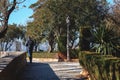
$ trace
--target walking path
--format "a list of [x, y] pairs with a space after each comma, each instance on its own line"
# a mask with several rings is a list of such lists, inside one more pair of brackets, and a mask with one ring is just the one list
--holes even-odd
[[78, 62], [44, 62], [34, 61], [31, 65], [29, 62], [21, 74], [18, 75], [20, 75], [18, 80], [82, 80], [77, 77], [77, 75], [79, 75], [82, 70], [82, 69], [79, 64]]

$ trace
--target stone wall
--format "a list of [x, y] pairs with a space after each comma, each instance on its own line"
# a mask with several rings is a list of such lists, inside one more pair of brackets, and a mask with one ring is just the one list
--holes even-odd
[[0, 51], [0, 58], [4, 57], [8, 55], [8, 53], [4, 51]]
[[22, 69], [26, 64], [26, 53], [24, 52], [13, 52], [9, 54], [9, 56], [4, 57], [0, 59], [0, 80], [16, 80], [17, 75]]

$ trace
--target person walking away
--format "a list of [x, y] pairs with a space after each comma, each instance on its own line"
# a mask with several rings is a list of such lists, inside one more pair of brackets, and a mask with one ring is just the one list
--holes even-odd
[[30, 63], [32, 63], [32, 56], [34, 45], [34, 41], [29, 37], [26, 44], [28, 53], [28, 58], [29, 56]]

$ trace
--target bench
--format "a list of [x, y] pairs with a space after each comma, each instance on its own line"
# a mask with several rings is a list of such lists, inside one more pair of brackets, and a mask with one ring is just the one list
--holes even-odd
[[26, 52], [10, 52], [9, 55], [8, 55], [4, 57], [0, 58], [0, 80], [16, 80], [18, 74], [26, 64]]

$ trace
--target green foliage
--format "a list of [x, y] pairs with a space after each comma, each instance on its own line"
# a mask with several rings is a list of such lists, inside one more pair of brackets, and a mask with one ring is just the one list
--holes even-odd
[[[55, 38], [56, 40], [55, 35], [56, 35], [55, 32], [56, 30], [54, 28], [54, 16], [51, 11], [47, 8], [47, 2], [49, 1], [41, 1], [37, 0], [39, 1], [37, 2], [36, 3], [31, 5], [31, 8], [34, 9], [35, 12], [34, 13], [32, 16], [33, 19], [34, 17], [34, 21], [30, 23], [29, 24], [28, 28], [27, 35], [32, 35], [33, 39], [35, 39], [37, 44], [42, 43], [40, 42], [45, 42], [46, 40], [48, 41], [51, 48], [51, 51], [49, 52], [52, 52], [54, 48]], [[40, 6], [40, 3], [44, 3], [42, 4]]]
[[8, 28], [8, 24], [9, 18], [11, 14], [17, 7], [19, 5], [25, 1], [26, 0], [0, 0], [0, 26], [2, 26], [2, 28], [0, 30], [1, 30], [0, 33], [0, 38], [3, 38], [4, 37], [6, 33]]
[[[78, 32], [80, 27], [80, 29], [83, 29], [80, 32], [80, 44], [81, 50], [89, 50], [91, 38], [92, 36], [90, 33], [90, 29], [92, 29], [92, 30], [97, 27], [97, 28], [101, 26], [101, 24], [105, 25], [103, 24], [106, 24], [101, 22], [104, 21], [106, 19], [106, 15], [108, 14], [109, 7], [107, 1], [105, 0], [75, 0], [77, 1], [71, 0], [38, 0], [38, 2], [34, 4], [31, 5], [31, 8], [34, 9], [34, 13], [35, 12], [32, 17], [34, 18], [34, 22], [33, 20], [31, 27], [30, 26], [31, 30], [28, 29], [29, 35], [33, 35], [33, 37], [37, 37], [37, 38], [41, 36], [41, 34], [46, 35], [43, 37], [41, 37], [41, 39], [44, 38], [44, 40], [48, 40], [51, 46], [52, 47], [55, 42], [59, 44], [58, 45], [59, 51], [66, 53], [66, 38], [65, 40], [64, 37], [63, 37], [64, 40], [60, 39], [62, 38], [61, 36], [63, 35], [66, 36], [66, 28], [67, 30], [66, 17], [69, 16], [70, 18], [70, 30], [69, 35], [70, 33], [70, 37], [69, 39], [71, 44], [73, 44], [76, 38], [77, 40], [78, 36], [76, 36], [76, 32]], [[36, 40], [39, 41], [41, 40]], [[51, 34], [52, 32], [52, 36]], [[64, 47], [65, 49], [63, 49]], [[34, 30], [36, 31], [33, 31]], [[107, 48], [106, 49], [107, 51]], [[105, 49], [104, 50], [105, 52]]]
[[66, 36], [60, 36], [58, 40], [58, 50], [62, 53], [66, 55], [67, 51], [66, 53], [67, 50], [66, 49], [66, 43], [67, 45], [66, 40], [67, 40]]
[[99, 54], [98, 54], [91, 52], [80, 52], [79, 55], [79, 60], [81, 65], [86, 69], [87, 69], [90, 75], [92, 80], [119, 80], [120, 78], [120, 58], [117, 58], [110, 55], [104, 56], [103, 54], [102, 56]]
[[70, 59], [78, 59], [79, 56], [78, 55], [80, 50], [78, 49], [70, 49]]
[[87, 28], [80, 28], [80, 50], [82, 51], [86, 51], [90, 49], [90, 39], [91, 37], [90, 28], [86, 27]]
[[[67, 33], [66, 28], [67, 30], [66, 19], [67, 15], [71, 16], [70, 17], [70, 39], [69, 39], [71, 43], [72, 41], [72, 44], [77, 37], [76, 36], [76, 31], [78, 31], [79, 30], [77, 25], [75, 25], [75, 20], [77, 17], [75, 16], [76, 10], [73, 9], [76, 9], [75, 5], [73, 4], [77, 4], [77, 5], [78, 6], [79, 6], [76, 1], [70, 0], [67, 1], [63, 0], [48, 0], [46, 1], [39, 1], [33, 5], [31, 5], [31, 9], [32, 8], [34, 9], [35, 7], [35, 12], [33, 16], [32, 16], [35, 20], [33, 22], [36, 26], [36, 24], [43, 29], [42, 33], [46, 33], [45, 36], [46, 37], [48, 37], [45, 39], [49, 40], [50, 45], [52, 46], [52, 43], [54, 43], [58, 41], [61, 41], [59, 40], [58, 40], [61, 35], [66, 35], [66, 31]], [[65, 46], [67, 44], [64, 44], [65, 41], [66, 43], [66, 40], [64, 40], [63, 43]], [[39, 3], [44, 3], [40, 5]], [[50, 34], [53, 33], [53, 35]]]
[[[11, 25], [9, 25], [7, 32], [5, 35], [6, 36], [0, 39], [2, 49], [3, 48], [6, 48], [3, 50], [6, 50], [12, 46], [14, 40], [17, 39], [21, 38], [22, 40], [24, 37], [24, 33], [25, 33], [23, 29], [21, 29], [23, 28], [19, 26], [19, 27], [15, 24]], [[9, 43], [11, 43], [9, 47], [7, 47]], [[3, 43], [4, 45], [2, 45]], [[5, 43], [6, 43], [7, 44], [5, 44]], [[4, 47], [4, 46], [5, 46], [6, 47]]]
[[116, 51], [116, 50], [120, 50], [118, 49], [120, 48], [116, 47], [120, 45], [120, 37], [115, 35], [115, 32], [111, 31], [114, 29], [110, 28], [108, 29], [106, 26], [102, 25], [102, 26], [98, 28], [93, 30], [92, 32], [94, 39], [93, 43], [97, 43], [93, 46], [93, 50], [94, 48], [98, 53], [105, 54], [110, 54]]
[[16, 24], [12, 24], [14, 25], [9, 25], [8, 30], [5, 36], [6, 39], [7, 37], [7, 40], [14, 40], [15, 38], [20, 39], [18, 38], [23, 38], [24, 36], [24, 32], [22, 28], [17, 26]]
[[42, 35], [42, 29], [38, 26], [40, 25], [35, 24], [30, 22], [29, 24], [28, 22], [26, 35], [32, 37], [32, 39], [37, 40], [37, 42], [40, 42], [43, 36]]
[[105, 20], [106, 18], [106, 16], [104, 15], [108, 14], [108, 5], [106, 0], [79, 0], [79, 4], [78, 2], [79, 6], [78, 9], [79, 13], [79, 17], [77, 19], [78, 24], [80, 27], [80, 47], [82, 51], [87, 50], [91, 49], [90, 48], [90, 44], [92, 36], [90, 32], [90, 29], [93, 29], [100, 26], [101, 25], [101, 21]]
[[[41, 1], [37, 0], [39, 1], [37, 2], [36, 3], [31, 5], [31, 8], [34, 9], [34, 14], [30, 17], [34, 18], [34, 21], [30, 23], [31, 24], [27, 27], [29, 28], [29, 26], [32, 26], [30, 28], [37, 30], [33, 32], [37, 32], [35, 36], [34, 33], [31, 33], [34, 37], [37, 36], [39, 37], [43, 35], [45, 37], [41, 37], [45, 39], [46, 38], [47, 39], [49, 35], [49, 34], [53, 29], [54, 16], [53, 15], [51, 11], [45, 6], [47, 6], [47, 2], [49, 1]], [[31, 30], [30, 33], [29, 31], [28, 29], [28, 31], [29, 33], [28, 34], [30, 34]]]

